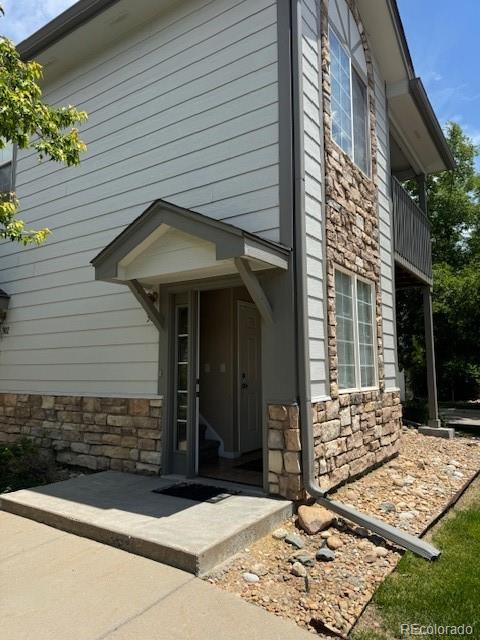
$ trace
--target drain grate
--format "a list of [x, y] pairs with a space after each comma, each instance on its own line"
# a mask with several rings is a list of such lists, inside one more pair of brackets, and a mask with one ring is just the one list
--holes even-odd
[[161, 489], [154, 489], [153, 492], [156, 493], [189, 500], [197, 502], [206, 502], [215, 504], [232, 496], [239, 493], [232, 491], [225, 491], [225, 489], [208, 485], [184, 483], [180, 483]]

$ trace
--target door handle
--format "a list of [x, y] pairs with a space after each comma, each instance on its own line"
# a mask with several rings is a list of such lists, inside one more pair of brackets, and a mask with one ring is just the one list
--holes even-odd
[[248, 383], [246, 381], [246, 374], [244, 373], [242, 373], [242, 378], [241, 389], [245, 389], [248, 388]]

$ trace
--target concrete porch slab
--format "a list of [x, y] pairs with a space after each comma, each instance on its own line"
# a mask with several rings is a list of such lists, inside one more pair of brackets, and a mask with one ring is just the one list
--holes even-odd
[[111, 471], [106, 471], [31, 489], [0, 495], [0, 508], [6, 511], [167, 564], [197, 575], [203, 574], [272, 530], [292, 514], [292, 502], [245, 494], [235, 495], [215, 504], [198, 502], [152, 493], [153, 489], [165, 488], [173, 484], [172, 480], [158, 477], [148, 477]]

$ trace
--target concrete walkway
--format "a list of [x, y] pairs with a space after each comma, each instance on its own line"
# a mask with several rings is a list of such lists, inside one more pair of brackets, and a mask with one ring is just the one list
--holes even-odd
[[233, 495], [215, 504], [200, 502], [154, 493], [152, 489], [167, 488], [176, 483], [169, 479], [108, 471], [79, 477], [47, 485], [0, 495], [0, 506], [3, 510], [152, 559], [198, 575], [205, 573], [280, 525], [292, 512], [292, 502], [247, 494]]
[[182, 571], [91, 540], [85, 539], [9, 513], [0, 512], [0, 615], [2, 640], [150, 640], [299, 640], [307, 640], [313, 636], [298, 627]]
[[440, 414], [442, 418], [448, 426], [458, 429], [464, 429], [470, 431], [476, 435], [480, 435], [480, 409], [474, 409], [470, 410], [468, 409], [448, 408], [440, 408]]

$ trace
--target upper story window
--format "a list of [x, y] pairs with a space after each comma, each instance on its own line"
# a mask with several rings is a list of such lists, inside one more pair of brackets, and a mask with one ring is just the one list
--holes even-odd
[[0, 148], [0, 193], [8, 193], [13, 190], [13, 146], [11, 143], [7, 143], [6, 147]]
[[374, 289], [373, 285], [357, 277], [336, 269], [335, 276], [336, 322], [336, 333], [338, 372], [338, 382], [340, 391], [371, 388], [377, 385], [377, 374], [375, 350], [375, 314]]
[[332, 138], [354, 161], [365, 174], [370, 175], [370, 165], [367, 98], [367, 68], [363, 46], [356, 22], [344, 0], [330, 0], [329, 5], [330, 25], [329, 29], [332, 125]]

